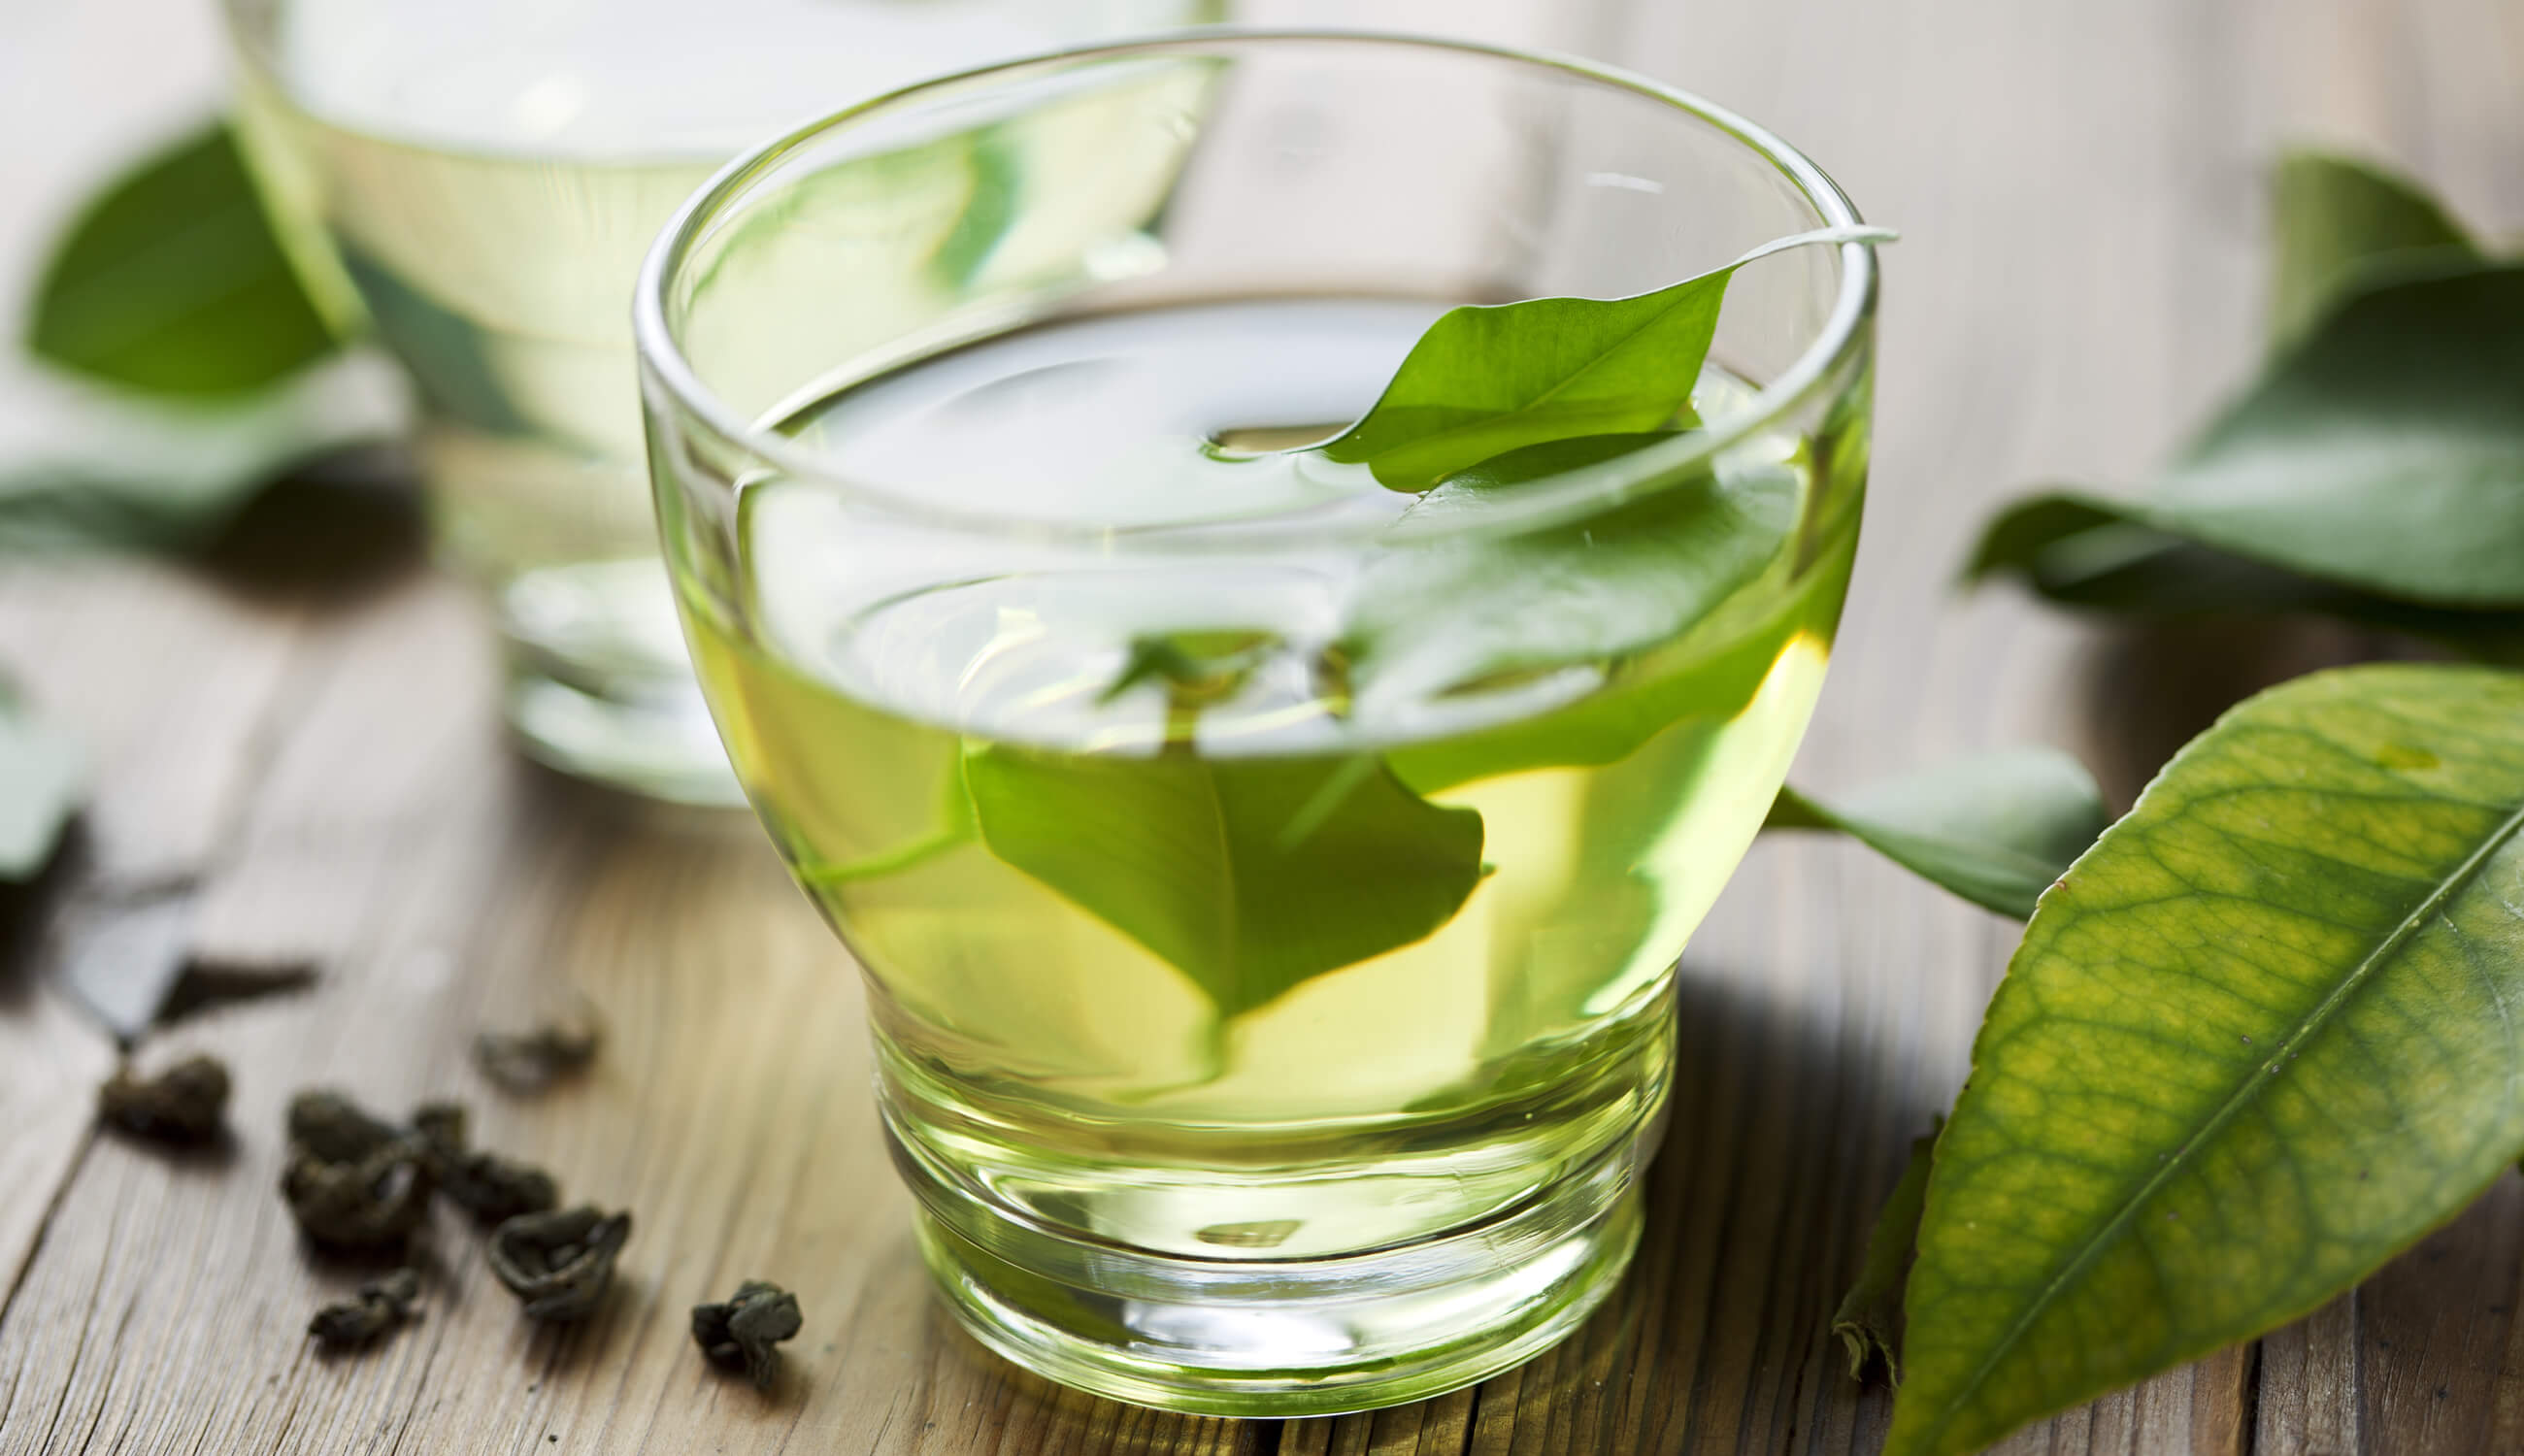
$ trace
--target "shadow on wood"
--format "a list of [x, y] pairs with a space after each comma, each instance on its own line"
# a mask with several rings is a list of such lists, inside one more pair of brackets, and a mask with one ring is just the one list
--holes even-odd
[[2165, 620], [2116, 625], [2085, 651], [2076, 679], [2083, 685], [2084, 752], [2113, 812], [2124, 812], [2161, 765], [2229, 707], [2257, 692], [2309, 672], [2364, 661], [2412, 659], [2422, 655], [2409, 640], [2315, 618], [2235, 618]]

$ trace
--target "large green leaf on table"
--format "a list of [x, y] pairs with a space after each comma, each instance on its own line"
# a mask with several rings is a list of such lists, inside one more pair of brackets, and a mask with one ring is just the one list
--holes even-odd
[[2184, 750], [2039, 905], [1980, 1030], [1969, 1079], [1938, 1144], [1906, 1299], [1905, 1374], [1887, 1448], [1895, 1456], [1978, 1450], [2018, 1425], [2301, 1317], [2457, 1212], [2524, 1148], [2524, 675], [2469, 666], [2377, 665], [2306, 676], [2247, 701]]
[[2099, 791], [2087, 770], [2074, 757], [2048, 748], [2019, 748], [1966, 757], [1861, 791], [1836, 803], [1826, 803], [1783, 787], [1770, 812], [1766, 829], [1832, 829], [1850, 835], [1911, 871], [1985, 908], [2020, 919], [2033, 915], [2036, 900], [2101, 834], [2109, 820]]
[[2476, 253], [2468, 236], [2432, 197], [2407, 179], [2354, 159], [2315, 151], [2300, 151], [2284, 156], [2275, 170], [2273, 190], [2274, 275], [2271, 312], [2271, 334], [2282, 341], [2303, 334], [2356, 271], [2395, 256], [2439, 249], [2469, 256]]
[[2482, 661], [2524, 666], [2524, 608], [2462, 610], [2401, 602], [2251, 559], [2135, 521], [2116, 504], [2065, 494], [2031, 498], [2014, 504], [1989, 524], [1966, 574], [1970, 581], [2001, 574], [2017, 576], [2048, 601], [2073, 608], [2146, 616], [2319, 614], [2355, 625], [2404, 634]]
[[1711, 345], [1727, 283], [1738, 267], [1786, 248], [1814, 244], [1886, 241], [1893, 235], [1883, 228], [1848, 227], [1815, 231], [1773, 241], [1720, 268], [1652, 292], [1622, 299], [1544, 298], [1504, 305], [1460, 307], [1441, 315], [1417, 341], [1370, 412], [1343, 433], [1315, 448], [1335, 461], [1366, 463], [1380, 483], [1398, 491], [1421, 493], [1484, 461], [1522, 448], [1583, 436], [1630, 434], [1689, 423], [1689, 401]]
[[270, 384], [331, 351], [335, 341], [301, 289], [268, 226], [228, 128], [215, 123], [120, 177], [86, 207], [52, 256], [34, 301], [28, 346], [52, 361], [129, 388], [188, 396], [230, 396]]
[[0, 881], [23, 881], [33, 877], [48, 864], [62, 830], [77, 807], [81, 784], [81, 758], [74, 746], [39, 722], [5, 685], [0, 685]]
[[1403, 788], [1375, 756], [1326, 760], [1205, 759], [1173, 751], [1146, 757], [1084, 756], [996, 745], [968, 752], [964, 772], [983, 841], [995, 855], [1039, 880], [1180, 969], [1229, 1017], [1262, 1006], [1308, 979], [1424, 939], [1451, 919], [1481, 879], [1482, 822], [1475, 810], [1432, 805]]
[[2018, 563], [2051, 541], [2115, 518], [2354, 591], [2425, 607], [2469, 610], [2524, 607], [2524, 266], [2431, 263], [2369, 283], [2326, 315], [2303, 341], [2277, 355], [2255, 387], [2227, 409], [2143, 498], [2121, 503], [2068, 495], [2018, 508], [1994, 524], [1973, 558], [1977, 572]]

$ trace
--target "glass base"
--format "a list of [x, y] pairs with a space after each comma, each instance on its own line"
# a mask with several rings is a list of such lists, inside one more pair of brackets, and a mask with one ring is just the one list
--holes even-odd
[[500, 622], [510, 661], [506, 710], [510, 725], [527, 754], [567, 774], [667, 801], [707, 806], [742, 806], [745, 801], [690, 667], [661, 563], [651, 558], [540, 568], [517, 576], [500, 596]]
[[1519, 1364], [1561, 1340], [1611, 1292], [1630, 1260], [1642, 1225], [1635, 1176], [1654, 1146], [1646, 1139], [1621, 1143], [1588, 1168], [1482, 1224], [1420, 1241], [1336, 1257], [1238, 1261], [1187, 1259], [1087, 1238], [1013, 1217], [953, 1181], [888, 1118], [895, 1157], [921, 1202], [918, 1235], [925, 1259], [957, 1320], [984, 1344], [1021, 1366], [1065, 1384], [1135, 1404], [1214, 1416], [1286, 1419], [1346, 1413], [1436, 1396]]

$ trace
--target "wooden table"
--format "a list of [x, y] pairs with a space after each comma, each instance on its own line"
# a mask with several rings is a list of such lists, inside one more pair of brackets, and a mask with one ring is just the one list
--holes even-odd
[[[929, 1298], [870, 1107], [855, 977], [746, 820], [644, 809], [518, 765], [500, 745], [483, 622], [461, 591], [416, 567], [345, 593], [254, 589], [190, 566], [0, 561], [0, 658], [93, 753], [99, 794], [53, 882], [0, 905], [0, 1450], [245, 1452], [1453, 1453], [1872, 1451], [1888, 1396], [1851, 1382], [1823, 1328], [1911, 1137], [1949, 1100], [2013, 931], [1845, 847], [1805, 841], [1759, 847], [1684, 962], [1681, 1071], [1641, 1258], [1614, 1304], [1560, 1349], [1473, 1390], [1376, 1415], [1282, 1425], [1183, 1420], [1065, 1393], [981, 1353]], [[1993, 500], [2043, 478], [2133, 479], [2251, 361], [2261, 298], [2259, 167], [2282, 137], [2344, 140], [2412, 165], [2492, 226], [2524, 223], [2524, 0], [1682, 0], [1639, 7], [1619, 54], [1763, 119], [1831, 167], [1871, 217], [1907, 231], [1888, 261], [1875, 502], [1842, 653], [1798, 776], [1828, 789], [1977, 745], [2040, 738], [2079, 747], [2125, 792], [2168, 732], [2272, 666], [2240, 635], [2188, 645], [2093, 635], [2005, 596], [1961, 600], [1947, 589], [1965, 532]], [[2524, 1449], [2524, 1192], [2511, 1175], [2474, 1211], [2306, 1323], [2036, 1428], [2008, 1451], [2456, 1451]], [[638, 1211], [619, 1298], [583, 1328], [530, 1328], [451, 1221], [423, 1321], [366, 1359], [316, 1359], [298, 1332], [356, 1274], [309, 1262], [274, 1192], [284, 1099], [308, 1083], [338, 1084], [390, 1108], [442, 1092], [470, 1097], [485, 1141], [554, 1166], [576, 1194]], [[200, 99], [213, 72], [204, 0], [91, 0], [13, 15], [3, 180], [44, 204], [9, 220], [0, 259], [15, 277], [74, 175]], [[188, 951], [321, 962], [316, 990], [229, 1007], [149, 1038], [147, 1056], [210, 1047], [238, 1070], [232, 1150], [177, 1159], [89, 1131], [110, 1045], [58, 986], [71, 965]], [[473, 1030], [542, 1016], [583, 992], [604, 1009], [612, 1041], [592, 1078], [531, 1102], [494, 1096], [464, 1063]], [[684, 1334], [685, 1306], [761, 1274], [800, 1291], [808, 1322], [771, 1397], [706, 1370]]]

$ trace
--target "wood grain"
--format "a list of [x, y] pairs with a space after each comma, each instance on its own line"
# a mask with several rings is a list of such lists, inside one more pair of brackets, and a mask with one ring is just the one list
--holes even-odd
[[[56, 884], [0, 914], [0, 1452], [819, 1451], [936, 1455], [1454, 1456], [1875, 1450], [1890, 1408], [1885, 1391], [1850, 1382], [1823, 1326], [1913, 1137], [1950, 1099], [2014, 932], [1848, 848], [1801, 840], [1759, 847], [1685, 960], [1679, 1082], [1650, 1191], [1652, 1234], [1616, 1300], [1563, 1347], [1469, 1391], [1391, 1412], [1281, 1425], [1193, 1421], [1097, 1402], [1013, 1371], [950, 1329], [929, 1296], [870, 1106], [855, 977], [744, 819], [641, 808], [515, 764], [497, 742], [484, 624], [462, 592], [422, 574], [345, 605], [250, 601], [179, 569], [127, 565], [0, 570], [0, 656], [97, 757], [102, 795]], [[2147, 642], [2103, 638], [2002, 595], [1957, 601], [1946, 589], [1964, 534], [1988, 505], [2034, 479], [2136, 480], [2256, 353], [2261, 284], [2257, 175], [2279, 139], [2309, 134], [2403, 160], [2497, 228], [2524, 218], [2524, 10], [2505, 0], [2144, 0], [2105, 7], [1998, 0], [1688, 0], [1634, 7], [1623, 54], [1764, 121], [1827, 163], [1870, 216], [1909, 234], [1888, 259], [1874, 503], [1841, 654], [1798, 776], [1828, 790], [1977, 745], [2042, 738], [2105, 757], [2138, 718], [2198, 711], [2184, 693], [2248, 682], [2259, 646], [2224, 641], [2180, 684]], [[2524, 1451], [2524, 1183], [2509, 1176], [2483, 1204], [2312, 1320], [2017, 1434], [2008, 1453]], [[319, 1361], [298, 1335], [309, 1310], [363, 1276], [302, 1249], [275, 1195], [280, 1105], [306, 1084], [339, 1084], [390, 1110], [446, 1092], [472, 1099], [482, 1141], [554, 1166], [576, 1195], [637, 1214], [617, 1297], [587, 1327], [535, 1330], [480, 1267], [477, 1233], [449, 1218], [434, 1230], [424, 1320], [364, 1360]], [[316, 956], [326, 977], [310, 995], [233, 1007], [150, 1038], [146, 1056], [211, 1047], [239, 1069], [233, 1146], [184, 1159], [86, 1132], [89, 1093], [111, 1051], [51, 986], [78, 958], [142, 944], [247, 957]], [[800, 1291], [809, 1322], [770, 1397], [708, 1370], [684, 1335], [685, 1307], [760, 1275]], [[463, 1062], [473, 1030], [533, 1020], [586, 996], [611, 1033], [598, 1071], [531, 1102], [498, 1098]], [[82, 24], [58, 65], [103, 67], [104, 29]], [[113, 0], [139, 23], [175, 0]]]

